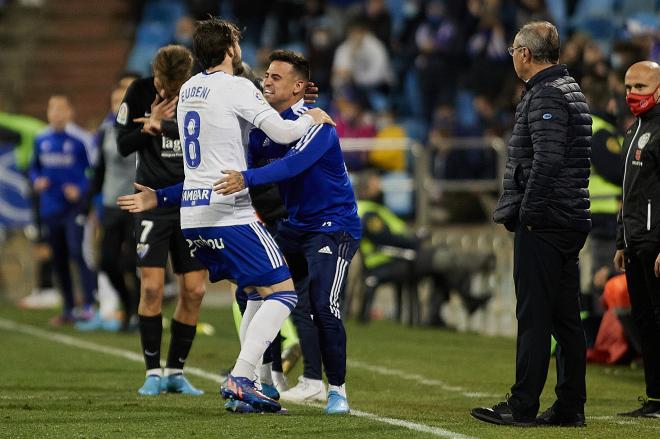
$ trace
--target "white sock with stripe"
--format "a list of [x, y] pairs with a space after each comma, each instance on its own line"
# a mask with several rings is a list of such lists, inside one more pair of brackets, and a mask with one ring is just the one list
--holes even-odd
[[291, 311], [295, 306], [297, 302], [297, 294], [293, 291], [274, 293], [265, 298], [261, 306], [254, 316], [247, 329], [237, 361], [235, 366], [231, 373], [234, 376], [248, 377], [252, 378], [263, 354], [267, 347], [273, 340]]
[[239, 339], [242, 346], [244, 340], [247, 329], [254, 316], [260, 308], [263, 303], [263, 300], [255, 290], [251, 292], [247, 293], [248, 297], [246, 304], [246, 308], [243, 314], [239, 328]]

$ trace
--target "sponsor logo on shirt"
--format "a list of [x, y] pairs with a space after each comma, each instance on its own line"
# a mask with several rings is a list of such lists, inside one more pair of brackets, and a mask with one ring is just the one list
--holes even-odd
[[183, 157], [181, 144], [180, 140], [176, 139], [171, 139], [167, 137], [163, 136], [162, 139], [161, 157], [166, 158], [179, 158]]
[[75, 160], [73, 155], [69, 154], [65, 154], [53, 152], [51, 153], [44, 153], [40, 154], [39, 159], [42, 165], [47, 167], [56, 168], [70, 168], [74, 166]]
[[211, 193], [212, 193], [211, 189], [188, 189], [184, 190], [182, 194], [181, 207], [190, 207], [201, 206], [210, 204]]

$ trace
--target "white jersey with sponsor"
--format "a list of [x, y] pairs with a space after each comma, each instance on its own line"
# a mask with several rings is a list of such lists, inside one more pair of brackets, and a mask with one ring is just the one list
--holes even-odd
[[246, 170], [245, 141], [248, 131], [254, 126], [259, 127], [262, 121], [276, 112], [265, 100], [261, 92], [247, 79], [220, 72], [208, 74], [204, 72], [194, 76], [181, 87], [178, 104], [177, 117], [181, 142], [184, 152], [185, 181], [181, 204], [181, 229], [201, 227], [227, 226], [252, 223], [257, 218], [247, 189], [228, 196], [216, 194], [212, 189], [213, 184], [223, 176], [222, 170]]

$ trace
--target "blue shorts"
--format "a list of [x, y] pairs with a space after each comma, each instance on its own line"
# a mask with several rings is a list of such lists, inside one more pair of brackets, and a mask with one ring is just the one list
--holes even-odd
[[186, 239], [192, 255], [200, 261], [209, 271], [209, 278], [211, 282], [215, 282], [226, 279], [235, 281], [241, 288], [249, 286], [270, 286], [283, 281], [291, 277], [283, 255], [274, 240], [261, 223], [255, 221], [249, 224], [232, 226], [216, 227], [190, 228], [181, 230]]

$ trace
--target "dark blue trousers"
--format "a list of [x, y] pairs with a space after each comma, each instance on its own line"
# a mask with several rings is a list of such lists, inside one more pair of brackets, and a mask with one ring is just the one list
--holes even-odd
[[77, 209], [72, 209], [58, 217], [42, 219], [46, 234], [46, 239], [52, 250], [52, 258], [56, 275], [59, 281], [64, 303], [64, 314], [71, 313], [75, 304], [74, 300], [72, 279], [69, 264], [70, 259], [74, 262], [77, 268], [82, 285], [81, 285], [84, 296], [84, 305], [94, 305], [94, 291], [97, 287], [96, 275], [89, 267], [83, 257], [82, 246], [84, 232], [85, 216]]
[[[285, 256], [294, 280], [308, 278], [309, 303], [312, 319], [318, 331], [322, 361], [330, 385], [344, 385], [346, 373], [346, 334], [341, 317], [341, 310], [344, 297], [349, 264], [359, 245], [359, 241], [343, 231], [326, 233], [308, 232], [294, 229], [285, 222], [280, 224], [277, 235], [277, 242]], [[303, 345], [305, 336], [300, 332], [305, 330], [296, 324]]]

